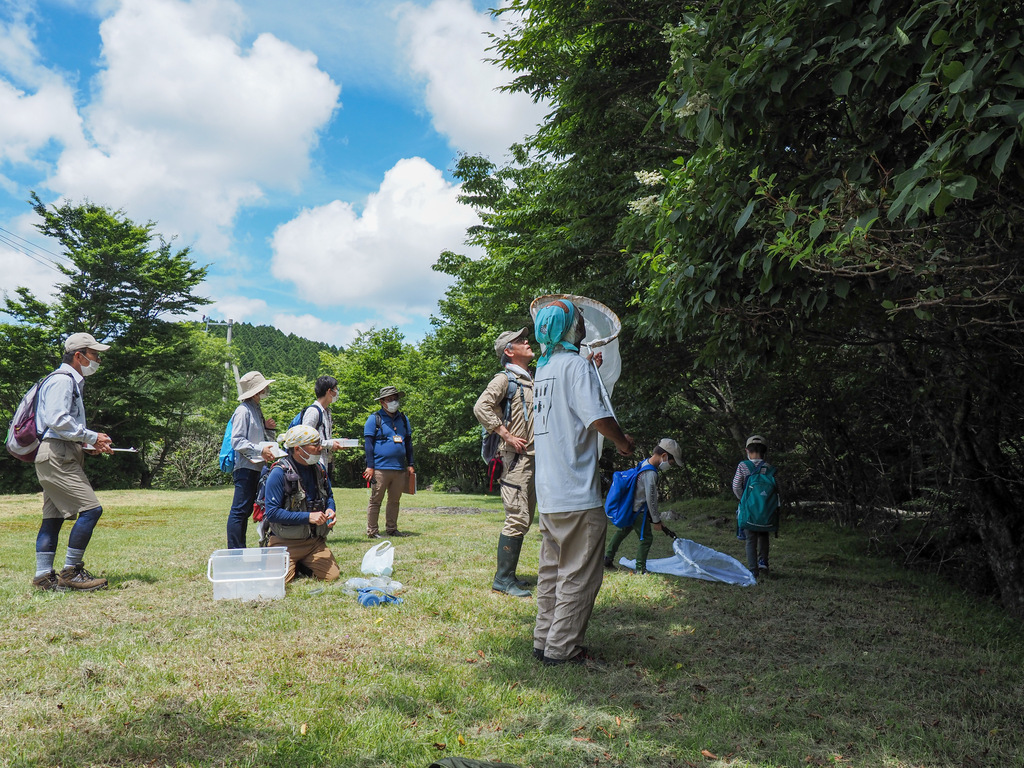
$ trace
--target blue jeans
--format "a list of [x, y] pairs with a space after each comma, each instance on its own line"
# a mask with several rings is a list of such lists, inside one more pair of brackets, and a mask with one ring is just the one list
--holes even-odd
[[233, 470], [234, 496], [227, 522], [227, 549], [238, 549], [246, 547], [246, 536], [248, 520], [252, 512], [256, 496], [260, 473], [256, 470], [242, 468]]

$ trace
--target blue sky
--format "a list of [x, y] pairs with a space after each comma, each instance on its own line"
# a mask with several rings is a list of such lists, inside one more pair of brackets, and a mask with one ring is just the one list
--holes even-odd
[[511, 76], [486, 62], [487, 34], [501, 28], [486, 10], [497, 3], [466, 0], [391, 2], [384, 0], [190, 0], [0, 0], [0, 291], [24, 285], [46, 298], [60, 276], [53, 266], [59, 247], [35, 232], [36, 217], [26, 202], [32, 189], [47, 203], [88, 200], [158, 224], [155, 230], [191, 248], [195, 262], [211, 265], [202, 293], [216, 302], [204, 311], [215, 318], [274, 325], [285, 331], [335, 344], [347, 344], [359, 330], [395, 325], [412, 341], [421, 338], [447, 282], [429, 268], [443, 249], [473, 254], [462, 241], [476, 214], [455, 202], [458, 190], [450, 171], [459, 153], [483, 154], [500, 163], [508, 146], [533, 130], [545, 111], [526, 97], [496, 92]]

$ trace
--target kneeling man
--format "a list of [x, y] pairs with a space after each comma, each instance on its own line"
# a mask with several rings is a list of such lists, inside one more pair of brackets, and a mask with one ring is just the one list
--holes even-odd
[[327, 581], [336, 580], [340, 574], [340, 569], [332, 553], [325, 544], [326, 537], [336, 520], [334, 498], [329, 478], [319, 459], [322, 448], [320, 434], [312, 426], [300, 425], [290, 428], [280, 439], [289, 454], [274, 464], [266, 480], [265, 495], [266, 522], [270, 531], [268, 545], [287, 547], [290, 557], [286, 583], [294, 579], [296, 564], [302, 564], [316, 578]]

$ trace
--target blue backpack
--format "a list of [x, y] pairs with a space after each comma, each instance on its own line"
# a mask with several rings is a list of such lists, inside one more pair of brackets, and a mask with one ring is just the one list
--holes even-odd
[[648, 461], [644, 461], [633, 468], [613, 473], [612, 482], [605, 503], [605, 509], [608, 519], [616, 526], [620, 528], [627, 528], [632, 525], [636, 514], [639, 510], [634, 511], [633, 505], [637, 481], [640, 473], [648, 470], [657, 471], [657, 467], [653, 466]]
[[[301, 410], [291, 421], [289, 425], [289, 428], [301, 425], [305, 412], [314, 405], [308, 405]], [[317, 411], [318, 418], [316, 428], [319, 432], [323, 422], [323, 412], [318, 408]]]
[[228, 473], [232, 473], [235, 465], [235, 453], [231, 445], [232, 430], [234, 413], [227, 423], [224, 434], [219, 454], [219, 466], [222, 471]]
[[749, 460], [743, 462], [750, 471], [739, 504], [737, 514], [738, 528], [756, 532], [777, 532], [779, 527], [779, 502], [778, 489], [775, 477], [775, 468], [762, 461], [756, 463]]

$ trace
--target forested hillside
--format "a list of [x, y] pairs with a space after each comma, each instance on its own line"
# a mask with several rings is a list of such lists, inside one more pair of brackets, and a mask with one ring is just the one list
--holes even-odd
[[[257, 369], [269, 377], [281, 374], [292, 375], [315, 379], [320, 370], [320, 352], [338, 354], [340, 348], [291, 334], [286, 334], [272, 326], [260, 325], [255, 326], [248, 323], [233, 323], [231, 350], [241, 373]], [[226, 338], [227, 330], [225, 326], [211, 326], [207, 329], [210, 335], [220, 338]]]

